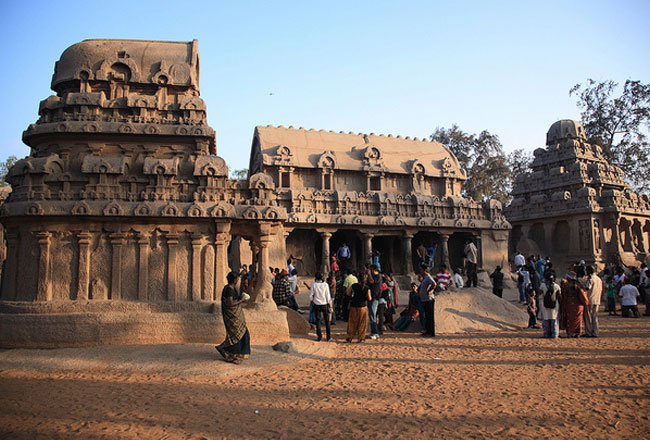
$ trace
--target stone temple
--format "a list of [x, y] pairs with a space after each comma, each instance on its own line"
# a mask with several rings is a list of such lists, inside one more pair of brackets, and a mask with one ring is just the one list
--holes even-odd
[[621, 169], [605, 160], [600, 146], [587, 143], [584, 127], [580, 123], [569, 120], [561, 120], [552, 125], [547, 134], [547, 147], [535, 150], [531, 173], [519, 175], [515, 180], [512, 203], [506, 208], [506, 216], [512, 225], [511, 252], [522, 251], [525, 255], [538, 254], [548, 255], [556, 262], [555, 266], [562, 270], [569, 264], [583, 259], [586, 263], [601, 267], [608, 262], [618, 262], [638, 266], [639, 262], [647, 259], [650, 246], [650, 199], [648, 195], [640, 195], [630, 191]]
[[481, 265], [489, 268], [507, 261], [508, 224], [497, 201], [479, 202], [461, 198], [460, 191], [465, 175], [454, 155], [441, 144], [416, 139], [274, 127], [257, 127], [252, 144], [249, 177], [244, 180], [228, 179], [228, 165], [217, 155], [215, 133], [206, 123], [206, 105], [199, 95], [199, 56], [197, 43], [123, 40], [87, 40], [67, 48], [56, 64], [51, 86], [55, 94], [40, 103], [39, 119], [24, 132], [23, 140], [32, 150], [9, 171], [12, 191], [0, 209], [6, 240], [0, 294], [0, 347], [48, 347], [135, 343], [218, 342], [225, 335], [218, 306], [227, 271], [253, 259], [254, 278], [253, 301], [245, 311], [254, 345], [289, 339], [287, 317], [272, 302], [269, 267], [285, 267], [287, 255], [293, 255], [303, 276], [328, 267], [328, 257], [345, 240], [351, 246], [354, 265], [360, 269], [374, 250], [380, 250], [386, 270], [409, 276], [417, 262], [414, 246], [438, 244], [437, 260], [460, 266], [463, 240], [472, 237], [479, 247]]

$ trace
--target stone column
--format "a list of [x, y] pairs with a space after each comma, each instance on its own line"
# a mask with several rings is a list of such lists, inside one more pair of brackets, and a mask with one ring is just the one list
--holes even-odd
[[448, 234], [441, 233], [440, 235], [441, 243], [441, 261], [446, 265], [448, 269], [451, 268], [449, 259], [448, 240], [450, 235]]
[[92, 235], [88, 232], [80, 232], [77, 236], [78, 239], [79, 249], [78, 270], [76, 300], [89, 300], [89, 285], [90, 253], [90, 246]]
[[173, 233], [167, 233], [166, 237], [168, 249], [167, 268], [167, 301], [178, 301], [176, 294], [176, 266], [177, 246], [179, 242], [179, 234]]
[[150, 234], [145, 232], [140, 232], [138, 235], [138, 245], [139, 249], [138, 264], [138, 300], [143, 301], [148, 301], [149, 266], [150, 244]]
[[579, 223], [578, 219], [572, 219], [569, 223], [571, 240], [569, 240], [569, 247], [568, 254], [571, 256], [576, 256], [581, 253], [580, 248], [580, 234]]
[[111, 233], [109, 237], [112, 249], [111, 279], [110, 296], [110, 300], [121, 300], [122, 259], [122, 251], [126, 235], [122, 233]]
[[6, 258], [2, 275], [2, 298], [8, 300], [17, 300], [16, 281], [16, 273], [18, 253], [18, 235], [15, 233], [11, 233], [7, 232], [5, 236], [7, 248]]
[[43, 231], [35, 233], [39, 247], [39, 262], [38, 269], [37, 292], [37, 301], [51, 301], [52, 299], [49, 265], [50, 253], [50, 240], [51, 234], [48, 232]]
[[330, 271], [330, 239], [332, 235], [330, 232], [321, 232], [320, 234], [322, 241], [321, 265], [321, 269], [324, 276], [328, 275]]
[[227, 284], [226, 278], [228, 270], [228, 254], [227, 256], [228, 244], [231, 237], [230, 235], [231, 223], [227, 222], [216, 222], [215, 227], [216, 232], [215, 239], [215, 291], [220, 292], [223, 287]]
[[258, 265], [259, 269], [256, 275], [257, 279], [254, 292], [253, 303], [258, 304], [267, 303], [275, 305], [272, 299], [272, 287], [270, 279], [271, 275], [267, 269], [269, 262], [269, 246], [272, 241], [271, 230], [271, 225], [267, 223], [259, 223], [259, 250]]
[[477, 270], [483, 266], [483, 260], [482, 243], [482, 239], [481, 235], [478, 235], [473, 237], [477, 248]]
[[545, 250], [547, 255], [543, 257], [549, 256], [554, 253], [553, 244], [554, 223], [546, 220], [543, 224], [545, 235], [545, 242], [546, 246]]
[[191, 295], [192, 301], [201, 301], [201, 255], [202, 241], [203, 237], [202, 234], [191, 234], [192, 257], [191, 280]]
[[363, 234], [364, 252], [364, 264], [370, 264], [372, 261], [372, 242], [373, 234], [365, 233], [367, 234]]
[[413, 234], [409, 233], [410, 232], [405, 232], [403, 236], [403, 257], [405, 260], [405, 266], [404, 264], [405, 271], [405, 275], [409, 275], [413, 273], [414, 269], [412, 263], [412, 242]]

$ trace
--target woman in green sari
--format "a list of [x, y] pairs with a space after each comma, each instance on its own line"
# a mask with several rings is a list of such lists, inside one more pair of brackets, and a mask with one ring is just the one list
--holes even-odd
[[224, 342], [216, 347], [219, 352], [225, 359], [228, 362], [239, 364], [250, 355], [250, 336], [247, 328], [243, 311], [241, 304], [249, 300], [250, 296], [245, 293], [238, 293], [236, 289], [236, 285], [239, 278], [238, 274], [231, 272], [227, 276], [227, 283], [222, 292], [222, 314], [226, 330], [226, 338]]

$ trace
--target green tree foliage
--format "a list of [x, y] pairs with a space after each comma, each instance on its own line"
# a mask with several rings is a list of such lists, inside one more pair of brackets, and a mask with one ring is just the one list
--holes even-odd
[[7, 186], [9, 182], [6, 182], [6, 177], [10, 169], [18, 160], [17, 156], [11, 155], [4, 161], [0, 162], [0, 186]]
[[247, 178], [248, 172], [248, 168], [243, 168], [245, 169], [234, 170], [230, 171], [230, 178], [233, 179], [242, 180]]
[[477, 135], [465, 133], [455, 124], [449, 129], [438, 127], [430, 137], [431, 140], [439, 142], [448, 147], [457, 157], [461, 165], [467, 171], [467, 179], [463, 186], [463, 195], [481, 201], [494, 198], [505, 204], [509, 203], [512, 184], [516, 172], [526, 172], [532, 158], [522, 150], [517, 150], [506, 156], [497, 135], [493, 135], [486, 130]]
[[577, 84], [569, 91], [569, 95], [576, 95], [578, 99], [577, 105], [582, 110], [581, 118], [588, 137], [588, 142], [600, 145], [607, 160], [622, 168], [631, 187], [635, 191], [646, 192], [650, 191], [650, 179], [647, 172], [647, 164], [650, 157], [650, 145], [648, 138], [650, 123], [650, 85], [628, 79], [622, 87], [622, 92], [618, 95], [619, 85], [613, 81], [596, 81], [589, 79], [585, 85]]

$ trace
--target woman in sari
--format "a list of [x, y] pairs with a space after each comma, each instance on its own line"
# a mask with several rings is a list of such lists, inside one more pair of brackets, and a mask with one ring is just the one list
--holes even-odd
[[586, 297], [586, 293], [577, 279], [575, 272], [569, 271], [566, 276], [567, 279], [561, 285], [561, 311], [562, 326], [566, 331], [568, 337], [579, 337], [581, 332], [582, 323], [583, 319], [584, 303]]
[[227, 275], [227, 283], [222, 292], [222, 314], [226, 331], [226, 338], [224, 342], [215, 347], [224, 358], [228, 362], [239, 364], [250, 355], [250, 336], [247, 328], [243, 311], [241, 304], [247, 301], [251, 297], [245, 293], [238, 293], [236, 289], [236, 285], [239, 278], [238, 274], [231, 272]]

